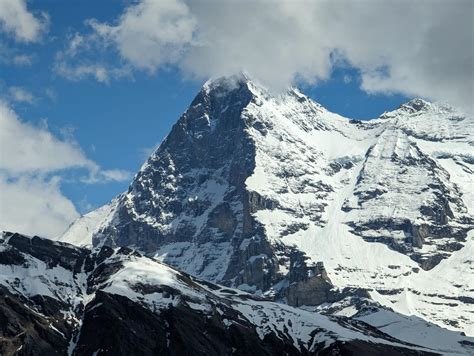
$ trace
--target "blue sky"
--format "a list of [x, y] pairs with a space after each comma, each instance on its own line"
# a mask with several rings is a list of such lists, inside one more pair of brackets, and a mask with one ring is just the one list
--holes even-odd
[[[23, 15], [28, 15], [40, 25], [31, 29], [9, 24], [6, 16], [0, 29], [0, 98], [22, 123], [31, 123], [36, 129], [49, 131], [57, 141], [66, 142], [82, 152], [85, 160], [78, 169], [70, 162], [57, 169], [25, 169], [14, 171], [0, 167], [7, 184], [12, 184], [25, 177], [50, 184], [52, 177], [58, 177], [57, 192], [73, 203], [77, 212], [84, 213], [107, 202], [128, 187], [129, 178], [100, 179], [85, 184], [83, 177], [95, 164], [106, 176], [109, 169], [134, 174], [144, 161], [148, 152], [160, 142], [191, 101], [205, 79], [211, 75], [228, 74], [237, 69], [249, 70], [271, 86], [297, 84], [303, 92], [330, 110], [350, 118], [369, 119], [395, 108], [415, 95], [437, 99], [439, 94], [427, 90], [431, 85], [422, 78], [407, 84], [397, 77], [397, 69], [406, 63], [368, 61], [374, 56], [369, 47], [363, 57], [346, 43], [346, 59], [332, 62], [333, 53], [317, 52], [324, 46], [311, 38], [313, 31], [293, 33], [291, 24], [281, 23], [278, 31], [288, 24], [288, 35], [296, 44], [288, 42], [282, 47], [269, 47], [260, 55], [254, 47], [246, 54], [245, 38], [240, 41], [230, 29], [231, 49], [210, 29], [224, 25], [205, 15], [194, 2], [169, 1], [169, 8], [160, 7], [160, 2], [152, 0], [135, 1], [37, 0], [25, 2], [21, 0]], [[274, 60], [286, 52], [286, 46], [298, 56], [312, 61], [303, 64], [293, 58], [285, 61]], [[268, 64], [278, 66], [269, 75], [260, 62], [266, 56], [273, 59]], [[210, 47], [195, 46], [197, 36], [209, 39]], [[242, 49], [231, 57], [225, 57], [225, 53], [234, 50], [237, 45]], [[104, 69], [105, 79], [92, 69], [99, 65]], [[261, 38], [277, 32], [260, 28]], [[131, 27], [130, 18], [140, 20], [136, 28]], [[0, 5], [0, 26], [2, 22], [2, 13], [8, 5]], [[165, 31], [171, 25], [171, 35], [159, 33], [160, 29]], [[316, 47], [316, 51], [307, 51], [308, 45]], [[5, 160], [10, 156], [8, 152], [1, 152]], [[281, 74], [282, 81], [271, 82]], [[307, 37], [300, 45], [296, 39]], [[341, 41], [339, 37], [334, 37], [333, 42]], [[141, 45], [141, 37], [148, 40]], [[222, 36], [228, 31], [223, 27]], [[223, 8], [222, 19], [226, 16]], [[382, 71], [389, 67], [387, 74]], [[74, 47], [75, 39], [79, 45]]]

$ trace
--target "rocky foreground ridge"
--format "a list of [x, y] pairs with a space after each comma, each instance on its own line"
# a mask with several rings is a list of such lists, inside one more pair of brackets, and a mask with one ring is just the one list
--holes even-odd
[[[397, 355], [467, 354], [474, 350], [474, 339], [429, 324], [417, 318], [407, 318], [372, 303], [360, 308], [354, 317], [327, 316], [277, 303], [237, 290], [210, 283], [181, 272], [126, 247], [114, 248], [105, 246], [91, 250], [36, 237], [30, 237], [14, 233], [3, 233], [0, 242], [0, 355], [196, 355]], [[393, 324], [404, 325], [393, 330]]]

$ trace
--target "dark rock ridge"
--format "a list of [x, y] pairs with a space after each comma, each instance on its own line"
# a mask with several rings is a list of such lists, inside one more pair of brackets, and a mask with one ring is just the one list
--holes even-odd
[[183, 355], [324, 355], [328, 354], [375, 355], [382, 353], [390, 355], [433, 355], [432, 350], [400, 341], [363, 322], [346, 318], [328, 317], [271, 302], [262, 298], [202, 281], [180, 272], [127, 248], [110, 248], [106, 246], [92, 251], [36, 237], [32, 238], [18, 234], [4, 233], [0, 246], [1, 253], [0, 268], [6, 275], [0, 282], [0, 354], [5, 355]]
[[[94, 245], [104, 243], [111, 246], [134, 246], [147, 253], [154, 253], [163, 246], [174, 243], [189, 243], [228, 254], [231, 261], [236, 261], [227, 266], [223, 265], [220, 278], [216, 278], [217, 270], [209, 272], [209, 279], [232, 285], [249, 284], [266, 291], [275, 280], [276, 262], [263, 230], [259, 223], [252, 217], [252, 213], [264, 207], [271, 207], [272, 202], [267, 201], [255, 193], [246, 191], [245, 181], [253, 172], [255, 165], [255, 145], [244, 132], [249, 123], [242, 119], [242, 111], [254, 97], [245, 83], [238, 81], [232, 89], [222, 86], [203, 89], [192, 102], [190, 107], [175, 125], [160, 147], [149, 159], [134, 179], [127, 193], [122, 196], [116, 212], [117, 219], [93, 237]], [[203, 251], [201, 270], [212, 263], [215, 257]], [[244, 249], [239, 248], [245, 240], [251, 240]], [[261, 256], [250, 261], [243, 256]], [[201, 226], [196, 220], [203, 221]]]

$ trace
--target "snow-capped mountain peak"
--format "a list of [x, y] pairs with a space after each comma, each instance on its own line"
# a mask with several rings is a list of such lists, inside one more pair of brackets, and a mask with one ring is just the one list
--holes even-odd
[[[295, 305], [316, 305], [346, 298], [348, 289], [362, 291], [378, 301], [404, 313], [413, 314], [444, 326], [472, 333], [473, 321], [462, 317], [472, 308], [473, 292], [466, 281], [455, 282], [459, 267], [468, 273], [469, 266], [450, 265], [473, 247], [469, 235], [474, 226], [472, 209], [474, 160], [472, 148], [473, 119], [417, 98], [375, 120], [364, 122], [346, 119], [325, 109], [294, 88], [276, 96], [244, 75], [208, 81], [159, 147], [150, 157], [134, 178], [127, 192], [119, 195], [105, 211], [104, 217], [87, 228], [87, 239], [95, 245], [130, 246], [200, 278], [268, 296]], [[441, 292], [443, 288], [455, 294], [456, 308], [446, 307], [448, 296]], [[74, 240], [73, 226], [61, 240]], [[440, 286], [421, 283], [439, 278]], [[87, 225], [82, 218], [77, 224]]]
[[423, 111], [428, 111], [432, 109], [433, 109], [433, 104], [427, 101], [420, 98], [415, 98], [406, 103], [401, 105], [399, 109], [403, 110], [409, 113], [411, 113]]

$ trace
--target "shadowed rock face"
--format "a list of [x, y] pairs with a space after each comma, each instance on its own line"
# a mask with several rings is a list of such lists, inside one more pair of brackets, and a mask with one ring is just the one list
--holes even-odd
[[[63, 315], [60, 313], [62, 305], [52, 298], [36, 296], [30, 300], [26, 298], [10, 293], [6, 288], [0, 285], [0, 354], [5, 355], [65, 355], [68, 345], [68, 341], [72, 336], [72, 330], [63, 319]], [[30, 308], [33, 304], [41, 313], [36, 312]]]
[[[187, 354], [208, 355], [229, 355], [233, 354], [248, 355], [277, 355], [300, 354], [299, 350], [294, 346], [290, 340], [283, 340], [271, 335], [261, 340], [252, 325], [246, 321], [226, 327], [224, 320], [216, 315], [210, 317], [197, 313], [184, 305], [169, 309], [159, 314], [151, 314], [148, 310], [124, 297], [102, 293], [98, 293], [93, 303], [86, 309], [81, 334], [76, 347], [76, 354], [81, 355], [89, 355], [98, 349], [107, 350], [107, 354], [116, 355], [129, 355], [133, 354], [152, 355], [183, 355]], [[226, 311], [231, 319], [232, 312]]]
[[[37, 237], [31, 238], [17, 234], [4, 233], [0, 248], [3, 256], [0, 265], [3, 272], [8, 271], [9, 275], [0, 281], [0, 354], [5, 355], [188, 355], [296, 355], [337, 354], [376, 355], [382, 353], [392, 355], [429, 355], [429, 350], [400, 341], [363, 322], [345, 318], [327, 317], [282, 305], [245, 293], [198, 280], [127, 248], [113, 249], [106, 247], [91, 251]], [[63, 266], [54, 258], [61, 255], [67, 257]], [[23, 260], [19, 266], [19, 255]]]
[[29, 254], [47, 263], [49, 267], [60, 266], [67, 269], [71, 269], [75, 272], [79, 272], [88, 254], [87, 250], [82, 249], [78, 249], [73, 246], [64, 244], [60, 245], [52, 241], [35, 236], [31, 238], [17, 233], [6, 233], [5, 235], [8, 239], [9, 245], [17, 249], [16, 251], [21, 251]]
[[[236, 261], [237, 265], [229, 264], [212, 267], [215, 257], [205, 250], [200, 253], [202, 271], [211, 265], [210, 280], [215, 280], [216, 274], [221, 274], [219, 280], [224, 283], [236, 285], [244, 283], [257, 286], [261, 290], [267, 290], [275, 278], [274, 257], [262, 230], [250, 213], [259, 209], [264, 202], [246, 190], [245, 182], [254, 169], [255, 150], [254, 144], [244, 132], [248, 123], [241, 119], [243, 110], [254, 97], [245, 82], [235, 82], [232, 87], [221, 86], [204, 88], [193, 101], [190, 107], [175, 125], [168, 136], [136, 176], [127, 193], [121, 197], [114, 222], [99, 232], [94, 238], [94, 244], [104, 243], [111, 246], [135, 246], [147, 253], [155, 253], [162, 246], [179, 243], [191, 243], [195, 245], [205, 245], [228, 255], [229, 261]], [[239, 249], [244, 239], [251, 239], [252, 255], [266, 255], [265, 259], [257, 268], [240, 257], [247, 252]], [[263, 273], [262, 265], [267, 269], [267, 273]]]

